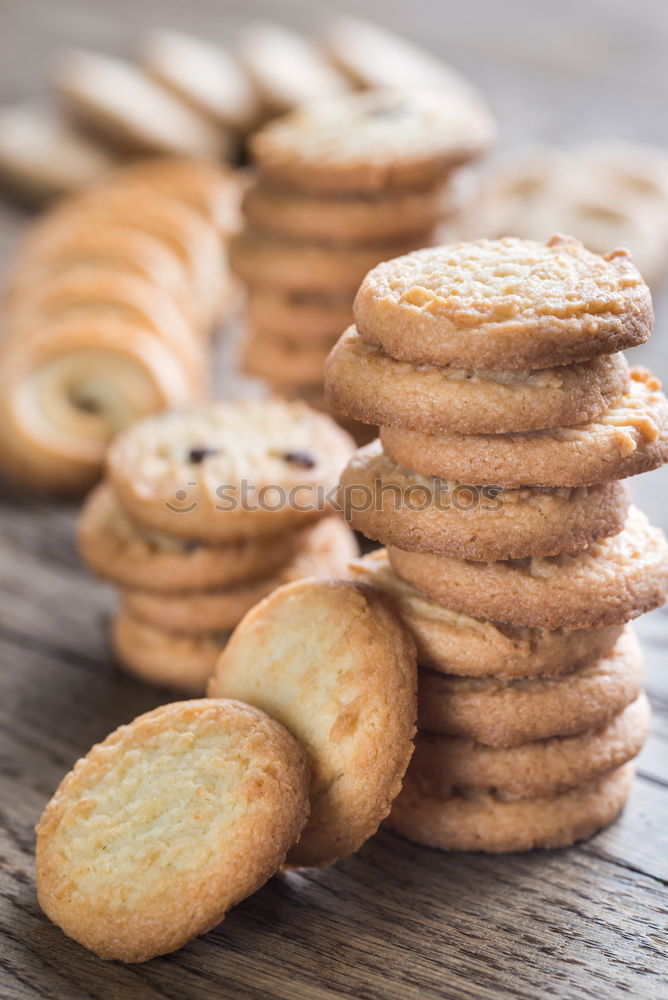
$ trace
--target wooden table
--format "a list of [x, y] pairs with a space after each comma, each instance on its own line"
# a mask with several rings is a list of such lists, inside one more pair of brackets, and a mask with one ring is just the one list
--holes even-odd
[[[0, 653], [2, 922], [0, 995], [7, 1000], [30, 997], [57, 1000], [155, 1000], [159, 999], [396, 1000], [537, 998], [658, 1000], [668, 995], [666, 932], [668, 861], [668, 676], [665, 670], [668, 614], [658, 611], [639, 622], [647, 657], [655, 730], [643, 754], [631, 803], [617, 824], [591, 841], [571, 850], [496, 857], [440, 853], [414, 847], [388, 834], [378, 835], [357, 854], [326, 870], [277, 876], [214, 931], [177, 953], [135, 968], [101, 962], [64, 937], [38, 910], [33, 885], [33, 827], [48, 797], [73, 761], [114, 727], [167, 699], [164, 693], [135, 683], [114, 670], [105, 639], [105, 618], [113, 599], [109, 590], [90, 581], [79, 565], [73, 542], [74, 509], [29, 502], [6, 491], [0, 500]], [[388, 22], [447, 55], [486, 90], [500, 119], [505, 143], [531, 139], [621, 136], [668, 143], [665, 3], [660, 0], [630, 4], [605, 0], [564, 0], [558, 5], [525, 0], [475, 0], [446, 7], [437, 0], [416, 0], [400, 7], [367, 0], [356, 9], [386, 17]], [[74, 41], [128, 53], [143, 27], [167, 23], [225, 39], [248, 15], [263, 14], [299, 27], [311, 26], [319, 17], [307, 0], [289, 3], [158, 0], [53, 0], [4, 0], [0, 6], [0, 84], [3, 100], [38, 91], [48, 58], [59, 44]], [[633, 481], [633, 493], [655, 522], [668, 526], [665, 502], [668, 474], [658, 473]], [[635, 354], [668, 377], [667, 310], [659, 308], [655, 341]], [[17, 212], [1, 207], [0, 250], [8, 252], [22, 222]]]

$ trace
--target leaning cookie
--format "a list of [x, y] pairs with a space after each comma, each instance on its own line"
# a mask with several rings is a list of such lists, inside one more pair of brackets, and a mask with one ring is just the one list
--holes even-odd
[[164, 705], [119, 728], [76, 763], [47, 805], [37, 828], [36, 871], [38, 900], [43, 910], [67, 934], [103, 958], [137, 963], [174, 950], [217, 925], [231, 907], [261, 886], [280, 866], [289, 848], [295, 843], [308, 815], [308, 770], [300, 747], [282, 726], [251, 706], [210, 699]]
[[249, 613], [236, 630], [220, 660], [208, 689], [212, 696], [235, 696], [265, 709], [282, 722], [305, 747], [312, 771], [311, 818], [298, 845], [289, 853], [288, 862], [293, 865], [324, 865], [355, 850], [376, 831], [398, 791], [413, 750], [416, 689], [415, 649], [411, 639], [377, 590], [351, 582], [305, 580], [279, 589]]
[[[551, 677], [569, 673], [597, 661], [612, 650], [623, 629], [623, 625], [610, 625], [599, 628], [561, 629], [531, 628], [507, 624], [450, 610], [423, 594], [401, 578], [391, 569], [386, 550], [379, 550], [351, 563], [353, 578], [369, 583], [387, 594], [404, 624], [415, 640], [420, 664], [424, 669], [418, 699], [423, 702], [422, 720], [427, 729], [435, 703], [430, 697], [430, 690], [438, 685], [438, 679], [432, 677], [432, 671], [469, 678], [480, 677], [510, 678]], [[447, 678], [446, 685], [454, 679]]]
[[650, 292], [626, 251], [618, 250], [600, 258], [571, 237], [553, 236], [547, 243], [511, 238], [484, 240], [425, 249], [379, 265], [368, 274], [355, 297], [354, 314], [358, 333], [395, 359], [421, 364], [450, 365], [472, 369], [542, 368], [579, 362], [642, 344], [651, 336], [653, 316]]
[[461, 737], [439, 735], [419, 730], [416, 739], [416, 750], [410, 765], [410, 775], [426, 795], [447, 799], [451, 798], [455, 789], [492, 789], [504, 796], [523, 799], [558, 794], [574, 787], [585, 784], [622, 765], [638, 755], [649, 732], [651, 715], [648, 700], [643, 693], [638, 698], [601, 726], [576, 735], [560, 736], [526, 743], [508, 748], [493, 747]]
[[631, 369], [630, 390], [587, 424], [522, 434], [486, 435], [467, 435], [448, 433], [430, 435], [400, 427], [382, 427], [379, 433], [384, 452], [399, 464], [407, 464], [421, 474], [454, 479], [473, 484], [495, 483], [506, 488], [516, 488], [526, 484], [576, 487], [626, 478], [658, 468], [668, 461], [668, 401], [660, 390], [660, 383], [645, 369]]
[[622, 354], [605, 356], [578, 364], [554, 367], [536, 371], [479, 370], [396, 361], [376, 346], [362, 339], [353, 327], [349, 327], [329, 355], [325, 373], [327, 398], [333, 409], [364, 422], [432, 434], [446, 431], [461, 434], [503, 434], [576, 424], [594, 418], [617, 400], [629, 387], [628, 365]]
[[613, 482], [575, 489], [538, 487], [509, 490], [470, 486], [452, 481], [423, 477], [397, 464], [384, 454], [378, 440], [357, 451], [341, 474], [339, 502], [351, 526], [385, 545], [398, 547], [416, 553], [435, 553], [461, 559], [489, 561], [551, 555], [583, 549], [598, 538], [613, 534], [621, 529], [628, 507], [628, 493], [624, 484]]
[[553, 557], [491, 562], [474, 562], [426, 553], [410, 552], [396, 548], [388, 548], [389, 560], [397, 574], [428, 596], [452, 610], [525, 626], [551, 629], [599, 627], [625, 623], [663, 604], [668, 594], [668, 546], [662, 531], [651, 526], [641, 511], [631, 506], [623, 529], [617, 534], [593, 543], [585, 551]]
[[538, 848], [554, 848], [565, 847], [589, 837], [612, 822], [622, 809], [629, 795], [634, 775], [634, 766], [628, 763], [591, 782], [559, 794], [509, 801], [490, 792], [471, 792], [457, 795], [445, 800], [424, 794], [412, 778], [407, 778], [400, 795], [395, 802], [387, 826], [413, 842], [444, 850], [479, 851], [493, 853], [526, 851]]

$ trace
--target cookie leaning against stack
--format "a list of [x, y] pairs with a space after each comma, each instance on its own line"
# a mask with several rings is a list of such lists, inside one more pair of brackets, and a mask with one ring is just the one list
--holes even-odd
[[620, 350], [648, 340], [653, 311], [647, 287], [622, 250], [601, 259], [567, 237], [554, 237], [545, 244], [509, 238], [428, 249], [379, 265], [365, 278], [355, 300], [356, 326], [345, 333], [327, 361], [326, 390], [329, 402], [349, 416], [381, 425], [380, 440], [356, 453], [341, 477], [341, 501], [352, 525], [389, 548], [357, 563], [357, 574], [387, 592], [416, 641], [420, 665], [417, 751], [388, 822], [407, 838], [441, 848], [504, 851], [566, 845], [591, 834], [614, 818], [627, 798], [635, 758], [648, 731], [649, 711], [642, 689], [642, 657], [628, 621], [664, 602], [668, 588], [668, 551], [665, 540], [629, 502], [623, 478], [656, 468], [668, 460], [668, 404], [657, 381], [644, 370], [629, 371]]
[[249, 288], [248, 325], [242, 349], [244, 368], [285, 394], [313, 399], [322, 391], [324, 361], [343, 327], [351, 321], [354, 292], [367, 271], [379, 261], [433, 242], [436, 224], [457, 209], [456, 180], [459, 166], [483, 154], [493, 139], [493, 126], [484, 105], [469, 91], [454, 88], [449, 92], [403, 92], [379, 91], [343, 96], [295, 111], [255, 134], [250, 148], [258, 167], [258, 181], [246, 194], [243, 205], [247, 228], [232, 242], [232, 266]]
[[159, 160], [117, 171], [103, 181], [61, 203], [32, 227], [17, 257], [10, 280], [5, 311], [5, 338], [0, 359], [0, 416], [4, 430], [0, 447], [0, 468], [19, 484], [53, 493], [81, 493], [99, 476], [105, 448], [112, 435], [143, 415], [194, 400], [205, 390], [208, 367], [208, 341], [214, 325], [231, 303], [225, 243], [236, 224], [239, 188], [231, 174], [213, 164], [182, 160]]
[[80, 550], [91, 571], [119, 586], [122, 606], [113, 623], [112, 638], [119, 661], [141, 679], [195, 693], [202, 691], [229, 634], [250, 607], [282, 584], [307, 576], [344, 576], [357, 548], [351, 531], [334, 514], [329, 496], [354, 444], [329, 416], [311, 411], [305, 404], [270, 401], [210, 405], [196, 410], [168, 413], [140, 421], [113, 441], [107, 460], [108, 480], [96, 488], [83, 507], [79, 532]]

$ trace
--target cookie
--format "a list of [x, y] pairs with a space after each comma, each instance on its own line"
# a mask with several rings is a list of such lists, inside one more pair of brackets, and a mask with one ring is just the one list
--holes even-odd
[[310, 293], [325, 295], [338, 295], [348, 292], [352, 296], [368, 271], [380, 261], [434, 241], [430, 231], [397, 242], [366, 246], [362, 245], [340, 246], [286, 239], [248, 229], [233, 237], [230, 246], [230, 260], [233, 270], [253, 289], [257, 286], [285, 294]]
[[642, 689], [644, 675], [642, 653], [636, 636], [627, 628], [611, 651], [601, 659], [560, 676], [511, 679], [451, 676], [433, 671], [421, 671], [418, 688], [418, 721], [421, 728], [433, 732], [466, 737], [493, 747], [507, 747], [558, 736], [569, 736], [599, 727], [638, 697]]
[[0, 178], [13, 192], [32, 200], [42, 200], [67, 193], [100, 177], [113, 167], [113, 158], [84, 136], [74, 130], [62, 119], [37, 105], [21, 104], [0, 108]]
[[293, 340], [277, 337], [254, 330], [248, 330], [241, 347], [240, 367], [243, 372], [266, 380], [276, 385], [307, 385], [322, 386], [325, 363], [329, 354], [327, 346], [306, 344]]
[[226, 140], [220, 129], [175, 98], [130, 64], [108, 56], [82, 50], [72, 49], [61, 56], [52, 76], [54, 86], [69, 112], [89, 129], [122, 150], [135, 154], [160, 153], [217, 159], [223, 158], [226, 151]]
[[245, 132], [256, 123], [260, 113], [260, 103], [256, 89], [237, 61], [219, 46], [177, 31], [153, 29], [145, 40], [140, 55], [141, 66], [149, 75], [169, 91], [222, 128]]
[[246, 537], [264, 537], [307, 525], [331, 512], [334, 502], [331, 497], [341, 468], [352, 452], [354, 442], [329, 417], [311, 410], [304, 404], [273, 400], [211, 404], [190, 411], [165, 413], [138, 423], [115, 440], [107, 455], [109, 477], [120, 502], [130, 516], [141, 525], [180, 538], [224, 541]]
[[397, 833], [414, 842], [443, 850], [479, 851], [493, 853], [528, 851], [538, 848], [561, 848], [588, 838], [612, 822], [622, 809], [629, 795], [634, 775], [633, 765], [628, 763], [591, 782], [556, 795], [510, 801], [490, 792], [472, 792], [445, 800], [425, 795], [411, 778], [406, 779], [401, 793], [395, 802], [387, 825]]
[[[252, 607], [277, 588], [292, 581], [307, 577], [336, 578], [346, 576], [349, 563], [359, 552], [354, 537], [344, 523], [337, 518], [327, 518], [304, 532], [288, 562], [273, 573], [257, 580], [222, 589], [191, 592], [169, 593], [131, 588], [121, 588], [122, 607], [131, 617], [144, 621], [158, 629], [186, 634], [197, 634], [203, 632], [223, 632], [231, 630]], [[271, 539], [265, 539], [265, 546], [271, 545]]]
[[431, 435], [400, 427], [382, 427], [380, 433], [383, 451], [398, 464], [407, 465], [421, 474], [453, 479], [479, 485], [492, 482], [507, 488], [517, 488], [523, 485], [564, 486], [575, 487], [622, 479], [658, 468], [668, 460], [668, 402], [662, 392], [660, 383], [645, 369], [631, 369], [631, 386], [627, 393], [587, 424], [521, 434], [487, 435], [469, 435], [446, 433]]
[[622, 395], [629, 387], [628, 367], [623, 354], [607, 355], [582, 363], [539, 370], [478, 370], [395, 361], [380, 348], [362, 339], [353, 326], [347, 330], [333, 349], [326, 368], [326, 393], [331, 405], [339, 411], [364, 422], [408, 429], [423, 434], [457, 433], [493, 435], [566, 426], [593, 419]]
[[388, 549], [390, 561], [397, 574], [428, 596], [452, 610], [526, 626], [551, 629], [599, 627], [624, 623], [663, 604], [668, 594], [668, 546], [661, 530], [651, 526], [641, 511], [631, 506], [623, 529], [618, 534], [591, 544], [585, 551], [548, 558], [538, 558], [501, 562], [479, 563], [392, 548]]
[[252, 228], [281, 237], [350, 246], [355, 243], [370, 244], [395, 241], [428, 231], [457, 209], [457, 188], [449, 177], [424, 190], [371, 195], [364, 197], [325, 197], [281, 190], [261, 181], [246, 192], [243, 204], [245, 217]]
[[[392, 570], [385, 550], [378, 550], [351, 564], [353, 577], [381, 589], [391, 599], [400, 618], [415, 640], [420, 664], [424, 667], [445, 674], [472, 677], [519, 678], [558, 676], [595, 662], [612, 650], [623, 629], [623, 625], [610, 625], [599, 628], [565, 629], [551, 630], [510, 625], [449, 610], [424, 595], [403, 580]], [[425, 670], [423, 683], [427, 692], [431, 674]], [[425, 713], [429, 710], [429, 696], [425, 695]]]
[[3, 430], [0, 445], [0, 470], [21, 486], [58, 495], [75, 495], [90, 487], [99, 477], [108, 443], [123, 428], [151, 412], [188, 403], [197, 394], [180, 359], [165, 342], [147, 330], [130, 323], [99, 318], [93, 329], [85, 319], [53, 321], [34, 335], [6, 346], [0, 367], [0, 419]]
[[164, 705], [117, 729], [75, 764], [46, 807], [37, 827], [36, 874], [38, 900], [45, 914], [67, 934], [102, 958], [136, 963], [175, 950], [219, 923], [231, 907], [261, 886], [279, 868], [288, 849], [296, 841], [308, 815], [308, 771], [301, 749], [281, 725], [249, 705], [208, 699]]
[[158, 629], [145, 622], [132, 617], [123, 610], [114, 615], [111, 625], [111, 640], [114, 654], [124, 671], [145, 683], [170, 689], [194, 696], [203, 694], [208, 680], [213, 674], [217, 661], [229, 637], [227, 633], [182, 634]]
[[270, 334], [289, 336], [331, 347], [351, 321], [353, 296], [349, 293], [328, 296], [324, 294], [298, 292], [283, 293], [256, 286], [249, 291], [247, 307], [247, 319], [250, 328]]
[[416, 677], [414, 644], [378, 591], [350, 582], [304, 580], [279, 589], [253, 609], [239, 625], [221, 657], [208, 689], [213, 697], [234, 696], [263, 708], [287, 727], [304, 747], [311, 767], [311, 816], [300, 840], [287, 856], [289, 865], [323, 865], [354, 851], [375, 832], [398, 792], [413, 749]]
[[235, 53], [259, 94], [266, 112], [270, 114], [281, 114], [305, 103], [324, 100], [339, 95], [349, 89], [347, 81], [322, 55], [316, 46], [300, 36], [280, 26], [261, 21], [257, 21], [246, 25], [243, 30]]
[[131, 521], [119, 505], [109, 483], [101, 483], [87, 498], [78, 521], [78, 541], [81, 554], [88, 568], [97, 576], [120, 586], [150, 590], [155, 594], [175, 594], [229, 587], [254, 582], [272, 575], [288, 562], [291, 556], [304, 543], [303, 532], [285, 532], [267, 539], [233, 539], [220, 544], [207, 544], [196, 539], [179, 539], [143, 528]]
[[356, 296], [353, 313], [359, 334], [397, 360], [478, 369], [511, 369], [542, 368], [579, 362], [642, 344], [651, 336], [653, 316], [650, 292], [626, 251], [616, 250], [600, 258], [571, 237], [554, 236], [545, 243], [511, 238], [484, 240], [426, 249], [377, 266], [367, 275]]
[[484, 153], [494, 140], [495, 130], [487, 109], [476, 96], [468, 92], [449, 92], [384, 90], [345, 96], [303, 107], [265, 127], [251, 139], [251, 151], [264, 177], [276, 186], [323, 194], [366, 193], [424, 189], [441, 180], [447, 171]]
[[357, 451], [341, 474], [339, 502], [349, 523], [369, 538], [416, 553], [435, 553], [461, 559], [487, 561], [554, 555], [583, 549], [593, 541], [621, 530], [629, 503], [628, 492], [624, 484], [615, 482], [577, 488], [532, 487], [515, 490], [470, 486], [453, 481], [424, 477], [397, 464], [384, 454], [378, 440]]
[[419, 730], [416, 739], [416, 749], [410, 765], [411, 777], [426, 796], [448, 799], [459, 789], [492, 790], [501, 795], [521, 799], [554, 795], [589, 782], [622, 765], [638, 755], [649, 733], [651, 712], [646, 696], [641, 693], [637, 699], [601, 726], [574, 736], [558, 736], [507, 748], [490, 747], [461, 737], [441, 736]]

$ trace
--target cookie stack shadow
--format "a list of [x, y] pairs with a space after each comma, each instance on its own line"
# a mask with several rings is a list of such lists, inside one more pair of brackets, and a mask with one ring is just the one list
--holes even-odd
[[[305, 399], [316, 408], [327, 409], [323, 396], [323, 370], [328, 353], [351, 319], [354, 294], [366, 272], [380, 261], [434, 243], [438, 225], [455, 214], [460, 196], [458, 183], [463, 165], [485, 152], [494, 131], [484, 108], [469, 94], [390, 93], [372, 91], [314, 104], [277, 120], [252, 137], [251, 151], [257, 167], [256, 179], [244, 198], [245, 229], [232, 242], [231, 266], [248, 287], [248, 316], [241, 349], [241, 366], [248, 374], [261, 378], [278, 394]], [[350, 429], [364, 431], [358, 423]]]
[[[352, 532], [327, 503], [316, 499], [335, 488], [337, 475], [354, 448], [351, 439], [328, 416], [310, 411], [306, 404], [271, 401], [234, 404], [208, 404], [198, 409], [167, 413], [138, 422], [115, 440], [107, 456], [107, 478], [95, 488], [84, 504], [79, 523], [79, 549], [90, 571], [119, 588], [120, 606], [112, 621], [111, 640], [118, 661], [130, 673], [144, 681], [192, 694], [202, 693], [231, 632], [248, 610], [279, 586], [306, 577], [344, 577], [358, 549]], [[299, 499], [298, 510], [291, 507], [280, 495], [292, 490]]]
[[380, 439], [359, 450], [341, 476], [340, 499], [351, 526], [388, 547], [357, 561], [356, 574], [387, 592], [416, 640], [420, 665], [417, 747], [388, 824], [409, 840], [443, 849], [505, 851], [565, 846], [593, 834], [617, 816], [629, 794], [636, 758], [650, 729], [641, 651], [629, 621], [664, 602], [668, 588], [668, 552], [665, 539], [630, 502], [624, 479], [668, 462], [668, 402], [649, 371], [629, 368], [622, 351], [648, 339], [653, 319], [649, 292], [624, 251], [597, 258], [572, 239], [554, 236], [547, 244], [508, 239], [432, 248], [377, 266], [364, 280], [355, 302], [356, 324], [340, 340], [327, 363], [326, 392], [331, 405], [353, 418], [380, 425]]

